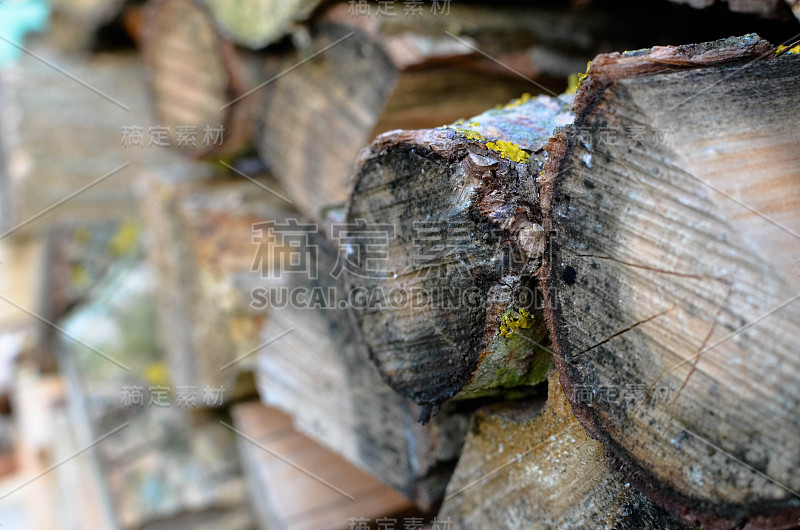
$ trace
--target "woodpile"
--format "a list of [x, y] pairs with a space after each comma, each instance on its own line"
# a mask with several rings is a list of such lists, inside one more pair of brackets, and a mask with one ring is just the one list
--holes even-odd
[[[2, 299], [37, 320], [34, 346], [20, 339], [14, 350], [26, 351], [18, 397], [56, 371], [60, 381], [36, 407], [64, 436], [21, 429], [21, 438], [36, 441], [36, 466], [69, 462], [40, 487], [56, 497], [78, 490], [80, 503], [53, 502], [61, 527], [274, 529], [429, 528], [791, 529], [800, 527], [800, 270], [800, 97], [800, 45], [777, 46], [754, 33], [716, 40], [717, 33], [759, 16], [767, 28], [797, 29], [790, 2], [663, 1], [664, 25], [643, 24], [636, 7], [584, 2], [561, 6], [468, 3], [173, 0], [82, 2], [60, 0], [54, 9], [92, 34], [121, 20], [140, 43], [140, 55], [121, 54], [91, 91], [124, 117], [69, 106], [48, 88], [51, 72], [25, 66], [62, 108], [59, 121], [89, 134], [58, 135], [54, 149], [43, 148], [45, 107], [17, 115], [38, 96], [23, 89], [24, 70], [5, 74], [1, 186], [3, 233], [15, 245], [40, 237], [42, 269], [36, 311]], [[59, 185], [87, 190], [81, 201], [48, 218]], [[109, 147], [84, 164], [60, 162], [91, 144]], [[2, 401], [10, 394], [0, 383], [0, 414], [11, 415], [25, 400]], [[103, 181], [125, 170], [116, 187]], [[717, 17], [721, 28], [701, 29]]]
[[[338, 293], [401, 293], [408, 298], [393, 306], [351, 303], [320, 309], [269, 307], [255, 370], [260, 397], [293, 417], [295, 427], [430, 509], [442, 496], [444, 482], [387, 462], [387, 454], [421, 457], [386, 441], [414, 436], [416, 446], [451, 447], [429, 462], [450, 462], [461, 450], [465, 414], [484, 401], [514, 400], [477, 413], [441, 513], [472, 528], [492, 524], [566, 527], [604, 520], [611, 527], [780, 527], [796, 516], [793, 454], [797, 451], [791, 392], [749, 405], [747, 422], [733, 394], [763, 396], [723, 364], [760, 351], [754, 381], [773, 380], [769, 388], [787, 388], [798, 372], [788, 348], [797, 339], [790, 304], [776, 296], [796, 289], [795, 260], [784, 238], [796, 225], [796, 132], [794, 98], [769, 87], [768, 78], [791, 84], [797, 76], [797, 60], [755, 36], [682, 47], [662, 47], [595, 57], [575, 97], [524, 96], [471, 118], [454, 121], [476, 107], [451, 84], [440, 86], [459, 106], [450, 114], [446, 104], [425, 112], [423, 94], [435, 94], [437, 72], [490, 72], [489, 65], [465, 50], [432, 47], [426, 56], [408, 52], [441, 28], [402, 31], [391, 18], [349, 19], [342, 4], [321, 12], [307, 31], [294, 30], [298, 66], [267, 80], [255, 141], [260, 155], [300, 214], [295, 218], [314, 227], [305, 244], [315, 249], [313, 270], [342, 272], [289, 280], [286, 289], [314, 287]], [[515, 485], [501, 500], [459, 491], [477, 474], [505, 484], [535, 465], [557, 492], [572, 491], [561, 505]], [[777, 307], [773, 332], [728, 341], [724, 335]], [[491, 476], [500, 456], [485, 461], [487, 444], [525, 448], [498, 477]], [[368, 433], [387, 416], [396, 400], [398, 433]], [[544, 456], [564, 452], [564, 465], [542, 471]], [[747, 186], [754, 206], [743, 216], [737, 191]], [[731, 377], [709, 394], [709, 381], [725, 373]], [[718, 369], [698, 368], [701, 359], [717, 359]], [[468, 292], [477, 303], [450, 302]], [[745, 433], [771, 433], [770, 444]], [[769, 258], [747, 260], [746, 248]], [[550, 389], [548, 405], [540, 405], [544, 385]], [[533, 450], [526, 440], [552, 440]], [[369, 253], [380, 246], [380, 268]], [[736, 94], [765, 94], [753, 102]], [[409, 130], [450, 121], [447, 127]], [[576, 452], [567, 459], [566, 436]], [[360, 146], [378, 133], [377, 138], [359, 154]], [[410, 428], [417, 413], [424, 427]], [[764, 277], [777, 282], [764, 292]], [[525, 450], [534, 463], [521, 463]], [[581, 476], [581, 489], [568, 486]], [[597, 512], [574, 509], [594, 505]], [[499, 50], [516, 49], [504, 41]]]
[[[535, 306], [514, 297], [529, 276], [540, 288], [555, 364], [576, 416], [591, 435], [606, 444], [608, 454], [631, 483], [663, 507], [688, 522], [716, 528], [785, 527], [797, 519], [798, 426], [795, 417], [798, 367], [794, 353], [798, 328], [796, 253], [792, 251], [799, 224], [797, 100], [772, 87], [775, 78], [794, 82], [800, 74], [797, 56], [777, 56], [774, 47], [753, 35], [711, 43], [595, 57], [573, 103], [574, 123], [558, 131], [543, 145], [559, 107], [555, 100], [514, 101], [508, 108], [470, 119], [467, 129], [396, 132], [379, 137], [362, 158], [348, 206], [348, 220], [395, 226], [397, 236], [388, 246], [385, 274], [357, 272], [351, 282], [369, 289], [414, 289], [422, 281], [426, 292], [454, 285], [459, 293], [472, 287], [487, 304], [476, 311], [434, 305], [436, 311], [410, 311], [410, 306], [353, 312], [362, 336], [389, 385], [427, 408], [474, 388], [503, 387], [509, 375], [491, 361], [499, 353], [507, 370], [516, 370], [509, 386], [526, 388], [542, 379], [528, 377], [543, 343], [532, 338], [521, 359], [491, 344], [514, 326], [536, 333]], [[413, 263], [412, 220], [440, 220], [426, 212], [435, 212], [450, 235], [445, 249], [427, 263]], [[516, 270], [511, 255], [502, 261], [508, 272], [486, 259], [485, 244], [494, 240], [520, 243]], [[494, 377], [486, 383], [481, 376], [488, 362]], [[742, 93], [764, 94], [756, 101], [740, 99]], [[418, 274], [426, 265], [438, 269], [439, 274]], [[468, 274], [448, 274], [447, 267], [464, 268]], [[495, 250], [487, 255], [500, 261], [504, 256]], [[376, 241], [365, 238], [361, 252]], [[766, 397], [764, 388], [780, 389]], [[550, 104], [550, 115], [538, 108]], [[769, 316], [769, 327], [757, 326]]]
[[[607, 46], [629, 47], [648, 42], [651, 36], [635, 33], [629, 38], [620, 37], [612, 28], [627, 16], [590, 9], [584, 12], [543, 8], [492, 8], [458, 4], [420, 9], [419, 13], [404, 14], [400, 6], [385, 12], [372, 4], [369, 16], [361, 16], [352, 3], [338, 3], [320, 8], [312, 21], [302, 24], [287, 21], [305, 19], [317, 2], [285, 2], [271, 17], [261, 16], [274, 2], [252, 0], [232, 6], [227, 2], [192, 0], [163, 0], [149, 4], [143, 46], [155, 116], [169, 127], [224, 128], [224, 142], [181, 146], [192, 156], [212, 158], [234, 154], [253, 146], [307, 217], [320, 220], [326, 209], [344, 203], [354, 162], [360, 148], [380, 133], [395, 129], [434, 127], [474, 114], [526, 92], [545, 90], [555, 95], [570, 73], [584, 69], [586, 59]], [[288, 51], [281, 45], [255, 50], [291, 32], [294, 47]]]

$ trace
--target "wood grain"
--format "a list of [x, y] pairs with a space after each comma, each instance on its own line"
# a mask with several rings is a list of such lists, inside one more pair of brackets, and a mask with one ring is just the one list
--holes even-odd
[[450, 518], [458, 529], [506, 528], [511, 529], [543, 528], [554, 529], [592, 528], [625, 529], [689, 529], [640, 493], [617, 471], [609, 468], [602, 444], [589, 437], [575, 417], [558, 381], [558, 375], [553, 371], [548, 380], [548, 395], [546, 403], [541, 399], [502, 403], [483, 409], [473, 417], [468, 437], [439, 516], [440, 520]]
[[[355, 266], [347, 270], [348, 290], [368, 293], [368, 303], [351, 306], [356, 324], [375, 364], [393, 389], [424, 407], [423, 421], [432, 409], [453, 396], [474, 397], [496, 394], [509, 390], [526, 393], [543, 380], [550, 362], [540, 296], [536, 291], [537, 268], [541, 265], [545, 234], [541, 231], [537, 178], [543, 159], [538, 157], [552, 130], [563, 120], [569, 121], [568, 100], [543, 97], [517, 99], [506, 107], [489, 111], [463, 123], [434, 130], [396, 131], [379, 136], [362, 155], [347, 210], [347, 219], [355, 235], [347, 242]], [[514, 333], [501, 333], [504, 323], [524, 317], [520, 310], [530, 315]], [[377, 235], [358, 235], [358, 222], [374, 231], [388, 231], [383, 240]], [[385, 249], [385, 258], [372, 264], [376, 248]]]
[[[551, 296], [551, 335], [562, 382], [578, 417], [591, 435], [606, 443], [636, 485], [684, 519], [711, 528], [792, 528], [800, 511], [800, 423], [796, 412], [800, 398], [800, 364], [797, 357], [800, 279], [797, 268], [800, 225], [800, 111], [799, 100], [784, 89], [800, 80], [800, 57], [775, 57], [773, 46], [752, 35], [711, 43], [597, 57], [575, 101], [576, 122], [549, 142], [542, 197], [546, 228], [552, 235], [544, 292]], [[628, 390], [634, 390], [633, 399], [619, 399]], [[616, 142], [607, 133], [617, 130]]]

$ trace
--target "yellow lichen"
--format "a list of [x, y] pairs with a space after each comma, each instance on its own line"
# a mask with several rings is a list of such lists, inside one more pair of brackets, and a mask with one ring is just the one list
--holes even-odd
[[85, 226], [77, 226], [73, 231], [73, 240], [77, 243], [81, 245], [86, 245], [91, 239], [91, 233], [89, 229]]
[[501, 107], [504, 109], [511, 109], [519, 106], [530, 101], [532, 96], [528, 93], [524, 93], [521, 97], [513, 100], [504, 106]]
[[169, 382], [169, 374], [168, 369], [165, 363], [160, 361], [148, 363], [144, 368], [144, 377], [147, 382], [154, 386], [166, 386]]
[[461, 128], [455, 128], [454, 130], [460, 135], [469, 140], [477, 140], [481, 141], [485, 140], [484, 135], [477, 131]]
[[122, 223], [108, 244], [109, 251], [112, 255], [119, 256], [127, 253], [134, 249], [138, 238], [138, 226], [136, 222], [132, 221], [127, 221]]
[[585, 73], [570, 74], [568, 77], [568, 85], [565, 94], [573, 94], [577, 92], [577, 90], [585, 79], [588, 77], [588, 73], [591, 66], [591, 61], [588, 61]]
[[89, 274], [86, 268], [78, 263], [76, 263], [70, 266], [70, 279], [73, 284], [80, 287], [88, 284], [90, 279]]
[[520, 329], [526, 329], [531, 327], [534, 321], [534, 317], [526, 310], [521, 308], [517, 311], [508, 311], [501, 316], [501, 324], [499, 330], [499, 337], [507, 337], [511, 335], [516, 331]]
[[526, 163], [529, 159], [529, 154], [523, 150], [517, 145], [511, 142], [500, 140], [493, 142], [487, 142], [486, 147], [500, 154], [502, 158], [505, 158], [512, 161], [520, 163]]
[[776, 51], [776, 54], [780, 54], [784, 52], [785, 49], [787, 51], [784, 53], [793, 54], [800, 54], [800, 44], [798, 44], [790, 48], [788, 46], [784, 45], [779, 45]]

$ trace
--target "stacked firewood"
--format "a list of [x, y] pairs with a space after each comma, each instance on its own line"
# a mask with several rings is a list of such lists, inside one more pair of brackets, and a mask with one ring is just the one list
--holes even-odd
[[[622, 38], [615, 28], [626, 14], [585, 6], [552, 8], [427, 4], [418, 12], [396, 3], [376, 3], [156, 0], [147, 5], [141, 34], [154, 115], [185, 154], [211, 162], [208, 174], [186, 177], [159, 170], [147, 174], [142, 203], [158, 278], [159, 329], [172, 376], [227, 388], [243, 403], [234, 407], [231, 428], [237, 431], [259, 520], [265, 527], [301, 528], [316, 513], [313, 527], [352, 527], [337, 503], [351, 494], [358, 503], [373, 490], [377, 504], [364, 503], [364, 516], [374, 525], [415, 509], [377, 484], [389, 485], [424, 513], [422, 521], [464, 528], [793, 528], [800, 519], [800, 403], [798, 234], [800, 230], [800, 103], [791, 88], [800, 80], [800, 59], [794, 46], [777, 47], [755, 34], [690, 45], [642, 46], [689, 37], [642, 27]], [[321, 471], [314, 486], [297, 476], [298, 497], [322, 485], [331, 503], [312, 493], [305, 507], [283, 499], [275, 459], [296, 448], [308, 446], [317, 459], [292, 453], [304, 466], [343, 469], [340, 475]], [[747, 2], [729, 3], [732, 10], [780, 17], [787, 12], [778, 2], [759, 12]], [[193, 143], [180, 134], [199, 131]], [[666, 13], [695, 13], [672, 6]]]

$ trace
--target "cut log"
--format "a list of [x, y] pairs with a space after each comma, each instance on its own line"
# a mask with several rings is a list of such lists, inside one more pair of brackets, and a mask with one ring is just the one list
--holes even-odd
[[347, 212], [349, 231], [342, 240], [348, 245], [347, 272], [348, 292], [365, 293], [365, 303], [350, 305], [356, 325], [379, 371], [394, 389], [423, 407], [423, 421], [435, 406], [456, 395], [470, 397], [524, 391], [543, 381], [551, 361], [536, 278], [546, 243], [538, 201], [538, 180], [544, 146], [554, 128], [570, 121], [569, 98], [542, 97], [517, 99], [507, 106], [472, 118], [469, 123], [429, 130], [390, 132], [378, 137], [361, 158]]
[[575, 418], [554, 371], [549, 377], [547, 404], [541, 398], [496, 404], [480, 411], [472, 418], [469, 434], [438, 518], [453, 521], [454, 527], [462, 530], [490, 528], [519, 529], [538, 528], [559, 529], [598, 528], [639, 530], [644, 529], [689, 529], [633, 488], [618, 471], [609, 468], [602, 444], [590, 438]]
[[[33, 44], [31, 51], [42, 58], [43, 62], [28, 54], [0, 71], [0, 132], [2, 153], [0, 175], [0, 218], [3, 224], [0, 239], [41, 235], [59, 221], [119, 219], [135, 215], [136, 205], [130, 184], [136, 171], [148, 163], [162, 163], [169, 158], [166, 150], [148, 149], [145, 156], [134, 158], [121, 142], [124, 124], [141, 123], [147, 100], [140, 87], [142, 71], [139, 59], [132, 54], [96, 55], [91, 62], [57, 54]], [[93, 91], [66, 77], [46, 62], [53, 62], [76, 79], [91, 84]]]
[[144, 220], [151, 239], [150, 256], [158, 271], [158, 331], [163, 343], [172, 378], [178, 384], [209, 385], [213, 388], [226, 387], [229, 396], [255, 391], [243, 378], [251, 369], [266, 311], [266, 307], [254, 308], [251, 304], [249, 290], [260, 282], [260, 275], [252, 267], [259, 250], [259, 242], [253, 240], [253, 224], [285, 217], [287, 204], [277, 196], [244, 179], [234, 181], [220, 177], [209, 179], [207, 175], [197, 174], [186, 177], [185, 172], [173, 171], [168, 174], [153, 172], [148, 175], [142, 202]]
[[526, 92], [561, 91], [568, 73], [584, 70], [586, 58], [596, 54], [598, 35], [603, 34], [608, 13], [596, 13], [597, 18], [581, 18], [573, 12], [526, 9], [490, 9], [453, 3], [447, 16], [431, 14], [427, 8], [421, 16], [352, 16], [342, 3], [323, 14], [311, 32], [311, 44], [288, 62], [285, 73], [270, 83], [257, 145], [259, 153], [307, 217], [321, 219], [327, 206], [344, 203], [358, 150], [377, 134], [399, 128], [434, 127], [476, 114]]
[[418, 514], [410, 501], [395, 491], [295, 430], [289, 417], [258, 402], [248, 402], [234, 406], [231, 411], [245, 470], [250, 484], [251, 504], [258, 509], [260, 528], [279, 528], [289, 530], [337, 530], [347, 527], [349, 521], [360, 519], [396, 518], [400, 514]]
[[440, 501], [463, 442], [468, 419], [468, 410], [460, 411], [455, 407], [448, 407], [427, 426], [418, 424], [419, 408], [396, 393], [384, 383], [353, 331], [344, 303], [343, 287], [330, 273], [336, 266], [339, 251], [314, 231], [310, 231], [304, 245], [293, 249], [292, 254], [312, 252], [317, 279], [310, 280], [306, 275], [281, 275], [280, 283], [274, 282], [255, 296], [254, 301], [268, 301], [271, 308], [262, 336], [266, 343], [258, 357], [257, 382], [262, 401], [290, 414], [297, 429], [410, 498], [424, 511], [428, 511]]
[[718, 42], [605, 55], [595, 58], [575, 100], [576, 121], [548, 143], [542, 195], [545, 231], [553, 236], [543, 276], [556, 365], [575, 413], [591, 435], [605, 443], [631, 481], [659, 503], [690, 522], [700, 522], [704, 528], [794, 528], [800, 516], [800, 363], [797, 353], [800, 342], [800, 277], [798, 273], [800, 212], [800, 99], [784, 88], [800, 82], [800, 56], [776, 54], [773, 46], [753, 35]]
[[308, 18], [322, 0], [202, 0], [210, 9], [225, 35], [232, 41], [240, 45], [252, 48], [261, 48], [287, 35], [295, 24]]
[[219, 31], [212, 15], [198, 0], [157, 0], [150, 5], [146, 15], [143, 43], [143, 55], [148, 68], [149, 91], [155, 116], [159, 125], [168, 129], [169, 142], [193, 156], [224, 156], [237, 153], [249, 144], [252, 133], [252, 122], [259, 100], [258, 95], [238, 99], [252, 87], [258, 67], [249, 63]]

